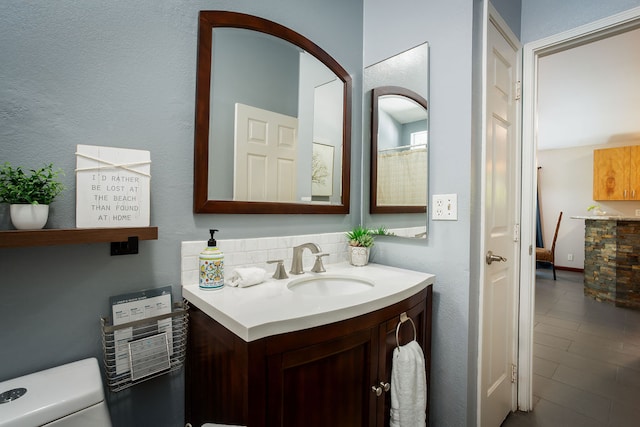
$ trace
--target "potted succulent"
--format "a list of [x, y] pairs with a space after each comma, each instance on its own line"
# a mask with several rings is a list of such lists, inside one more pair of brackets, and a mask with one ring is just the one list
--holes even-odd
[[346, 233], [347, 240], [348, 238], [350, 263], [355, 266], [365, 266], [368, 262], [370, 253], [370, 249], [374, 244], [374, 239], [371, 230], [370, 230], [359, 225]]
[[370, 230], [370, 231], [372, 235], [391, 236], [395, 236], [395, 233], [391, 232], [384, 226], [380, 226], [378, 227]]
[[11, 221], [16, 229], [42, 229], [48, 220], [49, 205], [64, 189], [64, 185], [58, 180], [59, 176], [65, 174], [61, 169], [55, 171], [51, 163], [39, 169], [32, 169], [26, 173], [21, 167], [13, 167], [9, 162], [5, 162], [0, 168], [0, 203], [10, 203]]

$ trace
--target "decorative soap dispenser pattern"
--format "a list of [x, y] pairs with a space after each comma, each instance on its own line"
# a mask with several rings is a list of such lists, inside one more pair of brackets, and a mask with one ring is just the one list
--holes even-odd
[[211, 237], [208, 242], [208, 246], [199, 255], [199, 285], [200, 289], [209, 290], [216, 290], [224, 288], [224, 254], [216, 247], [217, 243], [213, 235], [219, 230], [215, 229], [210, 229], [210, 235]]

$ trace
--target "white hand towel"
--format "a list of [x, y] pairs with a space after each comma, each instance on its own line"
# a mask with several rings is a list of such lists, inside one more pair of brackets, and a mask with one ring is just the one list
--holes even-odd
[[411, 427], [426, 426], [427, 389], [426, 384], [425, 359], [422, 350], [415, 340], [394, 350], [393, 357], [391, 384], [391, 398], [390, 427]]
[[228, 285], [236, 287], [246, 287], [255, 285], [261, 283], [265, 280], [266, 270], [261, 268], [253, 267], [249, 267], [247, 268], [238, 268], [234, 270], [229, 280]]

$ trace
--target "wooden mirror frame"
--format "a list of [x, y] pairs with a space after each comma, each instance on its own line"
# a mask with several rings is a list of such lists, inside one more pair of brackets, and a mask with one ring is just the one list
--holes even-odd
[[[426, 213], [426, 205], [411, 205], [407, 206], [397, 205], [378, 205], [377, 200], [377, 187], [378, 127], [379, 115], [378, 117], [379, 98], [383, 96], [394, 95], [402, 96], [408, 98], [421, 105], [428, 112], [427, 100], [415, 92], [408, 89], [396, 86], [382, 86], [372, 89], [371, 126], [371, 145], [370, 196], [370, 213]], [[425, 188], [425, 194], [428, 189]]]
[[[274, 22], [251, 15], [225, 11], [201, 11], [199, 15], [199, 24], [196, 87], [195, 138], [194, 161], [194, 213], [266, 214], [349, 214], [350, 190], [351, 116], [352, 84], [350, 75], [326, 52], [301, 34]], [[253, 30], [271, 35], [287, 41], [299, 47], [315, 57], [332, 71], [343, 83], [344, 88], [343, 95], [342, 174], [342, 203], [334, 205], [307, 203], [237, 201], [229, 200], [209, 200], [208, 195], [209, 169], [209, 131], [212, 47], [212, 30], [217, 27], [228, 27]]]

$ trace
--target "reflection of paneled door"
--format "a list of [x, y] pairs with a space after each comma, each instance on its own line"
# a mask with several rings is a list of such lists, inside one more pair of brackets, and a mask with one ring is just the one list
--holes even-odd
[[290, 202], [296, 200], [297, 146], [297, 118], [288, 116], [242, 104], [236, 103], [234, 154], [235, 159], [234, 182], [234, 200], [251, 201], [273, 201]]

